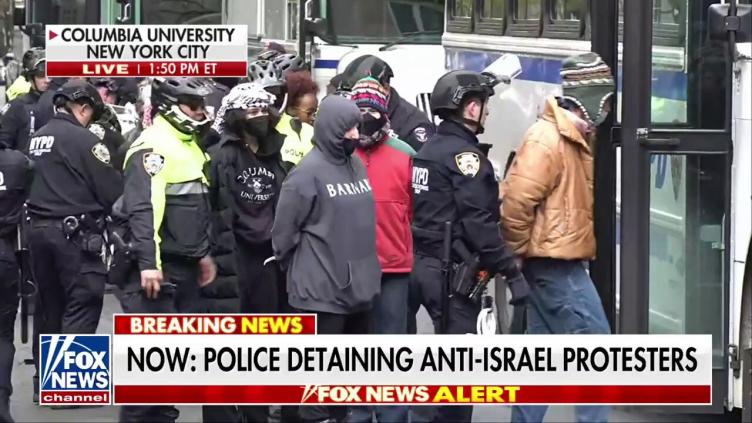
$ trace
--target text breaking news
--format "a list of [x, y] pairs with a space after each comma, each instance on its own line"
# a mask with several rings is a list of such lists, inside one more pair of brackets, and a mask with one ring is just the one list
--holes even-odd
[[[118, 405], [149, 404], [415, 404], [537, 404], [706, 405], [711, 403], [712, 351], [710, 335], [316, 335], [316, 316], [303, 314], [255, 315], [161, 315], [115, 314], [111, 350], [112, 402]], [[58, 354], [52, 363], [91, 365], [92, 359]]]

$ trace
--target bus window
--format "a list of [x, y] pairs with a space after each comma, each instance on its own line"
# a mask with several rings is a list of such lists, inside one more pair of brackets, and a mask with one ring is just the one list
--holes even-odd
[[457, 0], [453, 2], [452, 13], [452, 17], [465, 17], [470, 18], [472, 15], [472, 0]]
[[201, 24], [206, 25], [221, 24], [221, 8], [222, 0], [196, 0], [192, 1], [178, 0], [150, 0], [141, 2], [141, 24], [169, 25], [174, 24]]
[[505, 15], [505, 0], [481, 0], [481, 19], [503, 19]]
[[541, 0], [515, 0], [514, 3], [514, 20], [531, 20], [540, 19], [541, 11]]
[[[404, 41], [411, 43], [437, 44], [441, 42], [441, 35], [443, 31], [444, 15], [444, 2], [439, 0], [331, 0], [327, 2], [329, 22], [337, 42], [344, 44], [375, 43], [387, 43], [410, 37]], [[459, 13], [466, 13], [467, 8], [465, 3], [470, 4], [470, 12], [472, 1], [458, 1]], [[351, 12], [356, 9], [360, 11], [356, 15]]]
[[512, 3], [510, 24], [506, 35], [515, 36], [519, 36], [536, 37], [540, 36], [542, 24], [541, 17], [543, 10], [541, 0], [513, 0]]
[[707, 33], [707, 11], [709, 6], [720, 1], [702, 0], [687, 2], [687, 0], [654, 0], [654, 23], [655, 27], [653, 41], [651, 119], [655, 127], [676, 127], [698, 129], [723, 129], [726, 124], [726, 104], [730, 66], [725, 43], [710, 40]]
[[553, 2], [552, 19], [556, 21], [571, 20], [578, 21], [582, 20], [587, 9], [587, 4], [586, 0], [556, 0]]
[[28, 2], [30, 6], [30, 16], [27, 16], [31, 22], [50, 24], [96, 24], [100, 23], [100, 2], [97, 0], [36, 0], [38, 1]]

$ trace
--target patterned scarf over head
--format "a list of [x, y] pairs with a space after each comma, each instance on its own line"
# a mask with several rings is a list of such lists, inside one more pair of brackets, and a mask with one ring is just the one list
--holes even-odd
[[253, 83], [245, 83], [236, 85], [222, 100], [222, 104], [219, 109], [212, 127], [216, 132], [221, 133], [224, 128], [225, 116], [228, 111], [233, 110], [246, 110], [252, 108], [258, 108], [266, 111], [274, 102], [277, 97], [263, 89], [260, 85]]

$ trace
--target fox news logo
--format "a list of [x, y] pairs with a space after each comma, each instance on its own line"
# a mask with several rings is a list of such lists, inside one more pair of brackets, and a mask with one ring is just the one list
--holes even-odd
[[110, 404], [111, 381], [110, 364], [110, 335], [40, 335], [40, 405], [69, 405]]

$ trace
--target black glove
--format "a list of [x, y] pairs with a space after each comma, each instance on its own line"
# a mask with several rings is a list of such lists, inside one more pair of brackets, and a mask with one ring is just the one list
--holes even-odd
[[529, 295], [530, 289], [527, 281], [522, 273], [518, 273], [512, 277], [507, 277], [506, 281], [509, 288], [511, 292], [511, 298], [509, 302], [510, 305], [517, 306], [525, 303], [526, 300]]

